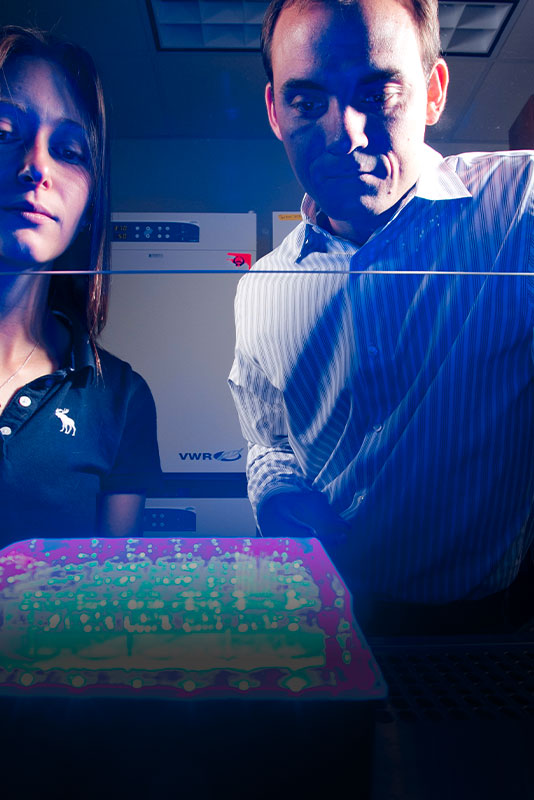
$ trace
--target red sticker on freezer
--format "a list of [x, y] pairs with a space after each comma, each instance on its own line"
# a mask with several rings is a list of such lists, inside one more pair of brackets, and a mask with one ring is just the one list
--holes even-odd
[[228, 253], [227, 256], [228, 256], [227, 260], [231, 261], [237, 268], [243, 267], [245, 263], [250, 270], [252, 263], [252, 257], [250, 253]]

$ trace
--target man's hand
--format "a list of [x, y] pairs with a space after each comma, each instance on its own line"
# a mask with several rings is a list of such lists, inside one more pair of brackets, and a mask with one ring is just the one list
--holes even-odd
[[319, 492], [282, 492], [269, 496], [258, 508], [258, 525], [263, 536], [276, 537], [316, 537], [322, 540], [327, 544], [341, 544], [346, 538], [349, 527], [333, 510], [324, 495]]

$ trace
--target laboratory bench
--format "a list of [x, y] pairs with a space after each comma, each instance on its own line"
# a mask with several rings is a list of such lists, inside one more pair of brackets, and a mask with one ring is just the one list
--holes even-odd
[[[4, 663], [0, 663], [0, 758], [1, 798], [111, 798], [118, 800], [209, 797], [236, 800], [260, 797], [341, 800], [528, 800], [534, 795], [534, 621], [514, 635], [486, 636], [364, 637], [351, 610], [351, 599], [318, 540], [170, 539], [111, 540], [29, 540], [3, 551], [0, 617]], [[143, 639], [142, 625], [158, 622], [182, 636], [174, 621], [136, 606], [148, 597], [160, 608], [169, 603], [169, 579], [179, 567], [190, 583], [178, 586], [173, 602], [192, 608], [195, 583], [221, 592], [220, 612], [226, 614], [233, 600], [225, 595], [236, 565], [237, 608], [278, 597], [265, 618], [266, 629], [291, 606], [301, 631], [325, 631], [327, 672], [313, 668], [300, 674], [313, 683], [299, 688], [275, 669], [250, 670], [234, 682], [231, 669], [218, 671], [215, 682], [191, 686], [193, 670], [162, 668], [155, 675], [129, 658]], [[87, 654], [79, 671], [62, 672], [57, 664], [26, 670], [21, 647], [33, 647], [36, 640], [62, 652], [61, 635], [74, 635], [73, 652], [82, 652], [83, 627], [97, 625], [97, 606], [117, 602], [116, 617], [132, 628], [127, 669], [133, 669], [128, 683], [113, 670], [87, 666]], [[68, 591], [71, 632], [64, 625], [67, 611], [52, 598], [55, 590]], [[100, 637], [87, 633], [97, 663]], [[298, 597], [316, 599], [298, 611]], [[252, 581], [247, 575], [247, 563], [259, 570]], [[274, 586], [283, 582], [283, 605]]]
[[507, 800], [528, 800], [534, 797], [534, 620], [515, 635], [407, 638], [369, 638], [369, 643], [389, 687], [389, 696], [376, 710], [371, 800]]

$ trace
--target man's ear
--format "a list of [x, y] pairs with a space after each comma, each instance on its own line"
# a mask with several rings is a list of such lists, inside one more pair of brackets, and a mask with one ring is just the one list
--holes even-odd
[[270, 125], [276, 137], [282, 141], [282, 137], [278, 123], [274, 100], [274, 91], [271, 83], [267, 83], [265, 91], [265, 99], [268, 117]]
[[448, 68], [446, 62], [440, 58], [436, 63], [433, 68], [428, 81], [427, 96], [426, 125], [433, 125], [437, 123], [440, 118], [445, 105], [449, 78]]

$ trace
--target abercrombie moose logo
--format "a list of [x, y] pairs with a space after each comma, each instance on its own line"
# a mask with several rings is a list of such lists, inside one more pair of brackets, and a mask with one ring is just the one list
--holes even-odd
[[76, 426], [74, 421], [71, 417], [67, 416], [69, 410], [68, 408], [64, 409], [57, 408], [55, 411], [55, 416], [61, 420], [62, 424], [61, 431], [67, 435], [72, 434], [74, 437], [76, 433]]

